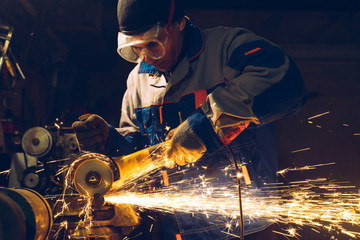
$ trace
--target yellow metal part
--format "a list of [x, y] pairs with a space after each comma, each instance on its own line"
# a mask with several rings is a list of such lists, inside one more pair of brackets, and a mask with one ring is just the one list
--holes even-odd
[[127, 180], [128, 180], [134, 177], [137, 173], [141, 172], [144, 168], [148, 168], [152, 163], [152, 160], [149, 155], [150, 155], [149, 149], [144, 149], [137, 152], [127, 155], [116, 158], [113, 158], [116, 164], [118, 165], [120, 173], [120, 178], [119, 183], [123, 183]]
[[247, 169], [246, 165], [241, 165], [241, 167], [244, 179], [246, 185], [251, 185], [251, 181], [250, 176]]
[[34, 211], [36, 226], [36, 232], [34, 240], [35, 239], [46, 239], [51, 229], [52, 223], [52, 212], [48, 203], [40, 194], [32, 190], [28, 189], [17, 189], [16, 191], [22, 195], [27, 201], [31, 206], [33, 211]]
[[38, 193], [29, 189], [20, 189], [0, 188], [0, 210], [1, 208], [0, 221], [1, 225], [7, 229], [0, 235], [7, 239], [13, 239], [22, 240], [29, 239], [44, 240], [48, 238], [52, 226], [53, 218], [51, 209], [47, 201]]
[[115, 226], [127, 227], [139, 225], [140, 224], [140, 220], [137, 213], [136, 212], [132, 206], [133, 205], [127, 204], [118, 204], [114, 206], [115, 208], [115, 214], [112, 220], [112, 224]]
[[119, 169], [120, 173], [120, 180], [115, 182], [116, 188], [118, 188], [123, 185], [127, 181], [134, 180], [139, 177], [145, 175], [150, 172], [156, 169], [166, 166], [167, 160], [165, 154], [166, 148], [170, 141], [166, 141], [164, 142], [153, 146], [133, 153], [128, 155], [113, 158], [114, 162], [116, 163]]
[[118, 189], [127, 182], [134, 180], [156, 169], [166, 166], [166, 162], [167, 162], [165, 154], [166, 147], [169, 141], [167, 141], [142, 150], [141, 150], [125, 156], [109, 158], [104, 155], [96, 153], [89, 153], [79, 156], [74, 162], [73, 167], [70, 168], [71, 173], [70, 175], [77, 191], [81, 194], [92, 197], [96, 194], [105, 195], [112, 187]]

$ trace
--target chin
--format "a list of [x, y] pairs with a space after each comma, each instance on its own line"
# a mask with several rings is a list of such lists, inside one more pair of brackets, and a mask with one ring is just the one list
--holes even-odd
[[165, 65], [168, 65], [165, 63], [161, 63], [163, 64], [160, 63], [158, 64], [153, 64], [159, 71], [164, 72], [168, 71], [169, 68]]
[[169, 66], [172, 64], [169, 64], [169, 60], [161, 59], [158, 60], [146, 61], [147, 63], [152, 65], [156, 67], [158, 71], [164, 72], [168, 71], [171, 67]]
[[166, 72], [167, 70], [168, 69], [157, 67], [156, 67], [158, 71], [162, 72]]

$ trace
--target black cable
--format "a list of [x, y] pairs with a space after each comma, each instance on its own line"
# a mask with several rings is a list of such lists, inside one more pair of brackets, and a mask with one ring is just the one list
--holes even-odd
[[24, 157], [24, 161], [26, 169], [28, 169], [29, 168], [28, 161], [27, 157], [25, 152], [23, 152]]
[[236, 172], [236, 176], [238, 188], [239, 203], [240, 219], [240, 234], [239, 238], [240, 240], [244, 240], [244, 220], [242, 208], [242, 203], [241, 188], [240, 173], [238, 165], [233, 152], [231, 148], [227, 145], [226, 146], [230, 153], [233, 161]]

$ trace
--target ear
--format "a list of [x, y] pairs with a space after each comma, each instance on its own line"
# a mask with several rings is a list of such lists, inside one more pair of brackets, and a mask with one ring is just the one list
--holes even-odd
[[180, 21], [179, 26], [179, 30], [182, 31], [183, 31], [186, 25], [186, 20], [184, 16]]

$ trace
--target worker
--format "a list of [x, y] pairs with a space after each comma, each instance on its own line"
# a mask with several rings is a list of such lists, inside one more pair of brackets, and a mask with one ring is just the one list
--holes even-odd
[[[252, 185], [261, 188], [264, 183], [276, 182], [277, 160], [274, 126], [274, 121], [293, 115], [298, 112], [306, 101], [305, 87], [300, 74], [293, 60], [276, 45], [246, 29], [238, 27], [218, 27], [202, 30], [190, 19], [185, 16], [180, 0], [119, 0], [117, 10], [119, 26], [118, 41], [118, 54], [126, 60], [137, 64], [128, 76], [127, 89], [123, 97], [120, 124], [118, 128], [109, 125], [104, 119], [97, 115], [91, 115], [87, 120], [74, 122], [73, 127], [81, 147], [85, 150], [104, 153], [114, 156], [125, 155], [170, 138], [170, 146], [166, 153], [167, 157], [180, 167], [192, 162], [192, 170], [182, 175], [184, 179], [199, 176], [208, 176], [221, 182], [228, 181], [221, 170], [232, 163], [232, 157], [240, 164], [245, 165]], [[213, 223], [211, 218], [198, 214], [176, 213], [165, 216], [157, 222], [159, 226], [157, 239], [227, 239], [231, 237], [224, 230], [224, 225]], [[262, 219], [245, 221], [245, 239], [272, 239], [264, 234], [272, 222]], [[146, 234], [150, 228], [145, 229], [142, 234]], [[233, 153], [231, 157], [229, 147]], [[147, 239], [142, 235], [141, 239]]]

